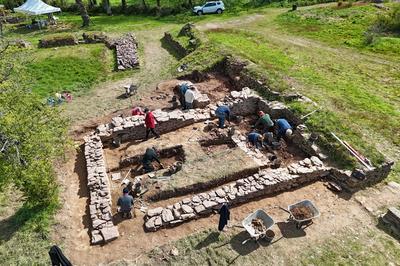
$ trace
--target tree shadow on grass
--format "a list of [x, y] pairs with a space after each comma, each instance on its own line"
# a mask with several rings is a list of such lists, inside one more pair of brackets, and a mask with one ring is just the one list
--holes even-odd
[[40, 234], [41, 230], [40, 225], [41, 225], [40, 220], [42, 219], [43, 213], [49, 211], [46, 206], [37, 205], [33, 206], [25, 202], [22, 207], [17, 210], [16, 213], [9, 217], [0, 221], [0, 242], [6, 242], [10, 240], [14, 235], [17, 232], [26, 224], [29, 222], [38, 221], [34, 223], [37, 227], [37, 230]]

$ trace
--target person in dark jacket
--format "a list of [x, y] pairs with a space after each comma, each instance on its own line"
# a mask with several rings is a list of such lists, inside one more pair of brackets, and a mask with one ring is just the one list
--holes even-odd
[[218, 228], [219, 231], [223, 231], [224, 227], [228, 224], [228, 222], [230, 219], [230, 211], [228, 206], [225, 202], [220, 209], [219, 212], [220, 216]]
[[119, 198], [117, 202], [117, 206], [119, 206], [119, 210], [118, 210], [122, 215], [123, 218], [132, 218], [132, 214], [131, 211], [133, 207], [134, 203], [134, 200], [132, 196], [130, 195], [129, 194], [129, 190], [126, 186], [123, 190], [123, 195], [120, 197]]
[[144, 169], [146, 173], [151, 172], [155, 170], [153, 165], [152, 164], [153, 161], [157, 161], [163, 169], [164, 167], [158, 157], [156, 148], [154, 147], [150, 148], [147, 148], [142, 160], [143, 168]]
[[51, 265], [54, 266], [72, 266], [71, 262], [67, 259], [59, 247], [55, 245], [53, 245], [48, 252], [51, 260]]

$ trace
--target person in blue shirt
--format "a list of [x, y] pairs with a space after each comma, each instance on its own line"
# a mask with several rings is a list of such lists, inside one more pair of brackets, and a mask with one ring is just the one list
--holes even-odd
[[248, 139], [249, 143], [259, 149], [260, 148], [263, 146], [263, 136], [260, 134], [256, 132], [252, 132], [248, 134]]
[[291, 137], [293, 133], [293, 131], [292, 127], [286, 119], [280, 118], [282, 119], [277, 119], [275, 122], [277, 129], [277, 140], [279, 141], [282, 137], [286, 137], [287, 139]]
[[230, 119], [231, 112], [229, 107], [225, 105], [221, 105], [216, 109], [215, 113], [219, 120], [219, 128], [224, 128], [225, 124], [225, 119], [227, 119], [229, 123]]
[[186, 109], [185, 100], [185, 94], [189, 87], [189, 84], [185, 82], [185, 83], [180, 84], [179, 87], [179, 99], [181, 106], [181, 107], [183, 110]]

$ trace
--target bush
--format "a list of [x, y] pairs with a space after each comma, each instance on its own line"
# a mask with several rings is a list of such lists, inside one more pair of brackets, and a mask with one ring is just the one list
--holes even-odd
[[39, 42], [39, 47], [42, 48], [46, 48], [63, 46], [72, 45], [76, 45], [79, 43], [77, 38], [75, 35], [71, 34], [59, 34], [55, 35], [51, 35], [43, 37]]
[[373, 26], [371, 26], [375, 28], [382, 32], [385, 32], [400, 33], [400, 4], [397, 4], [391, 11], [385, 14], [379, 14]]

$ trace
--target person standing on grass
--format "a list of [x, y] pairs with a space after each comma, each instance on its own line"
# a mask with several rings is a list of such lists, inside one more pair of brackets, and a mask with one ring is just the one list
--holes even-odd
[[230, 120], [231, 112], [229, 107], [225, 105], [221, 105], [216, 109], [215, 113], [219, 120], [219, 128], [224, 128], [225, 124], [225, 119], [227, 119], [229, 123]]
[[259, 118], [256, 123], [254, 127], [257, 128], [262, 125], [263, 133], [266, 133], [272, 130], [274, 125], [274, 123], [271, 119], [269, 115], [270, 114], [266, 114], [262, 111], [259, 111], [258, 114]]
[[193, 104], [195, 97], [194, 90], [196, 89], [192, 86], [189, 86], [189, 87], [185, 93], [185, 109], [191, 109], [193, 108]]
[[134, 200], [132, 196], [130, 195], [129, 194], [129, 190], [126, 186], [123, 190], [123, 195], [119, 197], [118, 201], [117, 202], [117, 206], [119, 206], [118, 212], [121, 213], [123, 219], [124, 218], [132, 218], [132, 214], [131, 211], [133, 207], [134, 203]]
[[159, 138], [160, 137], [158, 133], [155, 130], [156, 120], [152, 112], [147, 108], [145, 108], [145, 119], [146, 135], [145, 140], [147, 140], [149, 136], [150, 130], [155, 136], [155, 138]]

